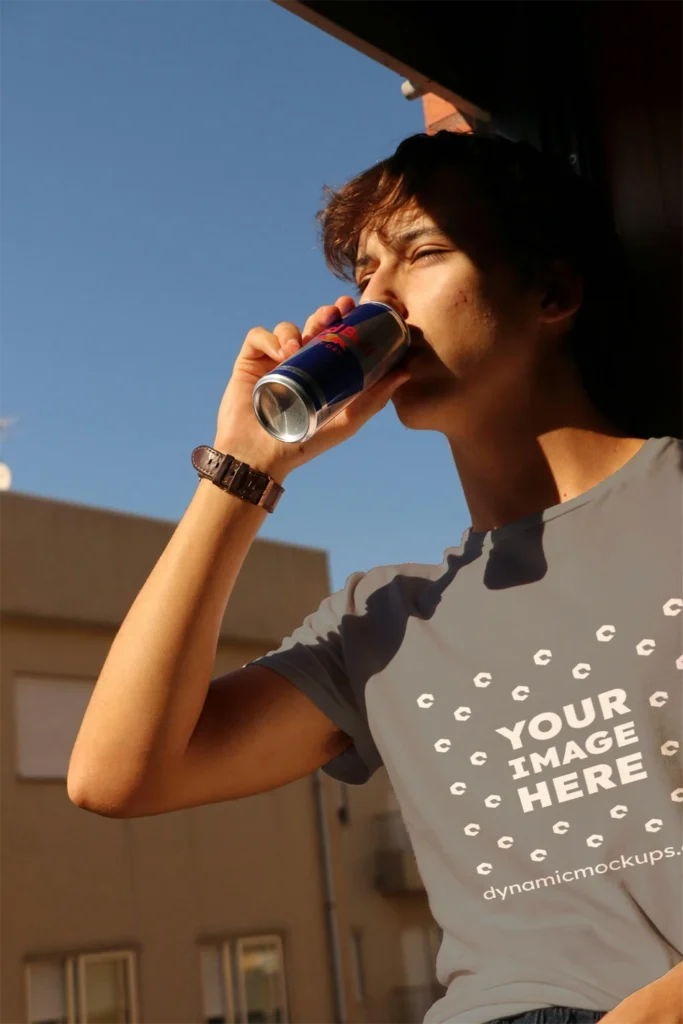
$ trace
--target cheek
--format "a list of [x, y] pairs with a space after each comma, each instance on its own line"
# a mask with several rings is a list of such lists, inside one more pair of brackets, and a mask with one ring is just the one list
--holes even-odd
[[481, 292], [477, 279], [462, 283], [450, 296], [444, 323], [444, 335], [442, 341], [451, 355], [460, 360], [470, 355], [475, 358], [484, 352], [492, 342], [496, 328], [496, 318], [492, 307]]
[[440, 298], [439, 307], [443, 309], [451, 322], [466, 322], [470, 324], [474, 321], [485, 320], [490, 316], [491, 306], [482, 288], [482, 282], [476, 268], [467, 260], [463, 266], [458, 267], [457, 275], [449, 274], [440, 282]]
[[[423, 275], [410, 305], [410, 318], [421, 329], [428, 344], [441, 365], [457, 376], [470, 371], [473, 364], [480, 363], [493, 342], [496, 322], [491, 306], [483, 292], [479, 273], [471, 263], [463, 260], [464, 265], [444, 267], [440, 272]], [[428, 361], [436, 369], [437, 362], [430, 357]]]
[[455, 284], [451, 278], [443, 281], [431, 281], [429, 287], [422, 289], [416, 297], [416, 311], [415, 322], [422, 326], [426, 336], [434, 343], [442, 343], [444, 336], [458, 329], [457, 325], [469, 322], [479, 314], [481, 304], [474, 284], [460, 279]]

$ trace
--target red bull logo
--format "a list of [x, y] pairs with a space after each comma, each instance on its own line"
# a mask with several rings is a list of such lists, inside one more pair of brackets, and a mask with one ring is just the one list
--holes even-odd
[[333, 335], [323, 335], [318, 340], [318, 344], [322, 345], [329, 351], [340, 353], [343, 353], [348, 347], [345, 341]]
[[367, 339], [363, 342], [360, 338], [358, 332], [353, 326], [349, 325], [340, 324], [329, 328], [322, 334], [318, 337], [318, 342], [325, 345], [328, 350], [342, 353], [349, 348], [350, 341], [366, 354], [371, 354], [373, 350], [372, 342]]
[[357, 343], [358, 339], [358, 331], [352, 326], [341, 323], [339, 324], [328, 328], [325, 333], [327, 334], [342, 335]]

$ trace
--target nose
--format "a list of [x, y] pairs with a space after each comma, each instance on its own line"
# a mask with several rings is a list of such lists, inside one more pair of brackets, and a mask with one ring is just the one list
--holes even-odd
[[384, 303], [390, 306], [406, 320], [408, 319], [408, 309], [401, 296], [402, 291], [399, 262], [393, 258], [386, 261], [379, 259], [365, 287], [360, 302], [376, 301]]
[[359, 305], [370, 301], [383, 303], [392, 307], [404, 320], [408, 320], [408, 309], [393, 289], [387, 288], [381, 288], [373, 289], [371, 282], [364, 291], [359, 303]]

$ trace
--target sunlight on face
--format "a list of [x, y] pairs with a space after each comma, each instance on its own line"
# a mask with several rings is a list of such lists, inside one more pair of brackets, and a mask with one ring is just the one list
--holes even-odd
[[522, 386], [530, 362], [539, 348], [539, 327], [536, 295], [521, 289], [512, 270], [502, 262], [492, 240], [492, 231], [475, 202], [462, 190], [455, 195], [450, 177], [423, 207], [415, 203], [399, 212], [380, 231], [367, 230], [360, 237], [355, 275], [362, 301], [383, 301], [395, 307], [409, 325], [413, 342], [408, 362], [413, 378], [395, 392], [393, 401], [401, 422], [415, 429], [447, 430], [458, 417], [474, 413], [476, 405], [502, 399], [502, 389], [509, 391], [517, 379]]

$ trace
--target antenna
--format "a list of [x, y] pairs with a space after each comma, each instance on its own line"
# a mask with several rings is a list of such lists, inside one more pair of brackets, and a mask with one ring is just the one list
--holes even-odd
[[[8, 465], [0, 461], [0, 491], [6, 491], [10, 489], [12, 480], [12, 474]], [[18, 421], [18, 417], [0, 417], [0, 439], [4, 440], [9, 433], [9, 428]]]

